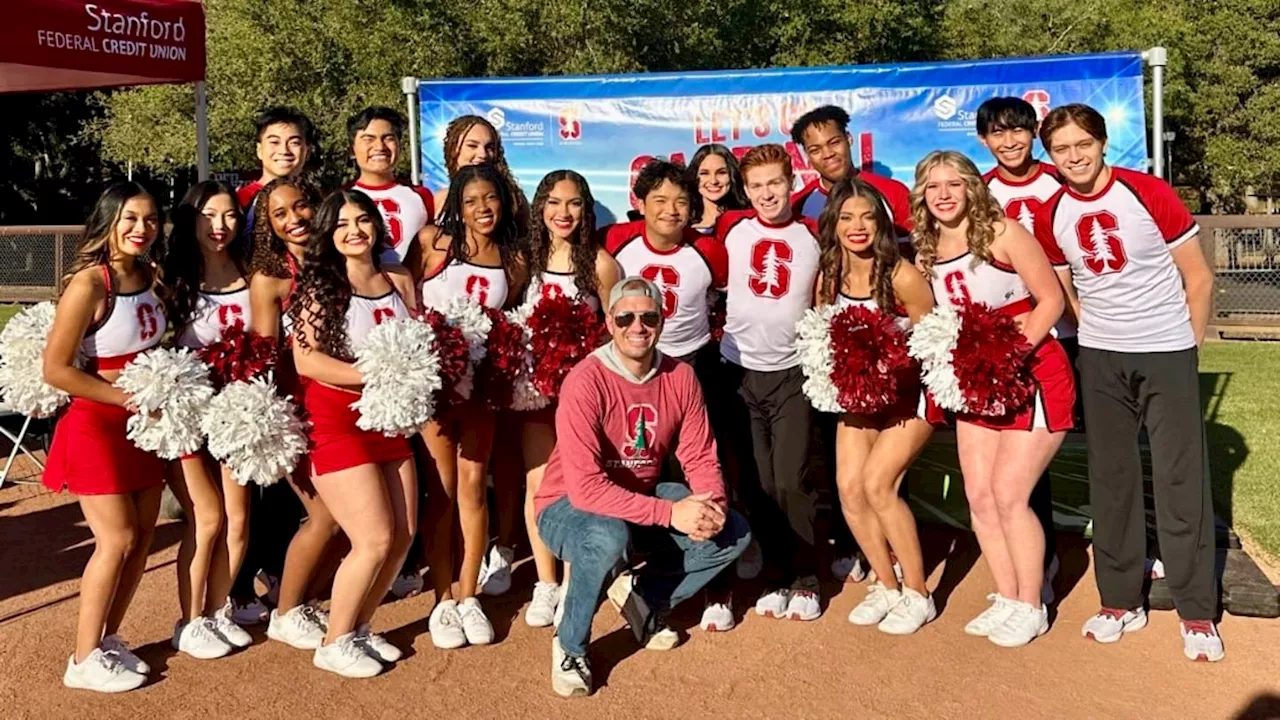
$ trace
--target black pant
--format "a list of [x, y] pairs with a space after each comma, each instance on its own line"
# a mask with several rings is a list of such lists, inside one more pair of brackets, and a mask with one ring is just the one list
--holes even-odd
[[808, 467], [812, 408], [802, 390], [804, 375], [799, 367], [767, 372], [745, 369], [731, 363], [723, 363], [722, 378], [736, 392], [724, 394], [726, 422], [735, 423], [729, 430], [735, 442], [734, 453], [737, 459], [740, 493], [750, 513], [750, 523], [769, 567], [783, 585], [816, 575], [814, 544], [815, 497], [809, 484]]
[[[726, 493], [731, 501], [735, 498], [734, 481], [735, 469], [725, 446], [726, 439], [722, 430], [724, 405], [722, 400], [723, 382], [718, 376], [723, 366], [718, 343], [710, 342], [692, 353], [673, 358], [692, 366], [701, 387], [708, 413], [708, 419], [717, 442], [718, 453], [726, 486]], [[679, 438], [674, 438], [664, 463], [662, 481], [684, 483], [686, 479], [675, 453]]]
[[284, 562], [288, 547], [304, 516], [304, 509], [293, 490], [287, 482], [281, 481], [266, 487], [256, 486], [251, 489], [249, 541], [244, 561], [230, 593], [237, 601], [246, 602], [257, 596], [254, 587], [254, 578], [259, 569], [278, 578], [282, 575]]
[[1157, 536], [1170, 590], [1180, 617], [1189, 620], [1215, 619], [1218, 601], [1214, 569], [1214, 526], [1198, 382], [1198, 351], [1194, 348], [1178, 352], [1120, 353], [1081, 347], [1079, 360], [1086, 425], [1096, 578], [1104, 607], [1130, 609], [1141, 605], [1147, 542], [1142, 466], [1138, 442], [1141, 427], [1145, 425], [1150, 443]]

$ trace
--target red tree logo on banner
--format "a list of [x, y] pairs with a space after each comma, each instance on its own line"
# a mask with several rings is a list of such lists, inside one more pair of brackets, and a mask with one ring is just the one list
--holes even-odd
[[1040, 120], [1044, 120], [1051, 108], [1051, 97], [1048, 91], [1040, 89], [1035, 89], [1027, 91], [1023, 95], [1023, 99], [1027, 102], [1032, 105], [1035, 109]]
[[580, 106], [576, 105], [563, 107], [558, 118], [559, 124], [559, 133], [562, 140], [580, 140], [582, 132], [581, 117], [582, 111]]

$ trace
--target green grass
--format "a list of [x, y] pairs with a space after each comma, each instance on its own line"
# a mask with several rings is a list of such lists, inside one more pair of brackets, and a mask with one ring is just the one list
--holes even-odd
[[0, 305], [0, 330], [7, 324], [8, 320], [22, 310], [24, 306], [18, 305]]

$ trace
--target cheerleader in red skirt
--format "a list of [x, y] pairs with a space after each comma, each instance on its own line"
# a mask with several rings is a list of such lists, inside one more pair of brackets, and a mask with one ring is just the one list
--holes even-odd
[[1075, 392], [1072, 372], [1065, 353], [1049, 331], [1062, 315], [1065, 299], [1040, 244], [1016, 222], [1008, 221], [971, 160], [956, 151], [932, 152], [917, 165], [911, 203], [915, 227], [912, 236], [919, 267], [931, 281], [937, 303], [976, 301], [1014, 318], [1034, 351], [1028, 359], [1036, 393], [1024, 410], [998, 418], [958, 414], [956, 435], [958, 452], [973, 529], [996, 584], [993, 605], [966, 626], [966, 634], [988, 637], [995, 644], [1006, 647], [1023, 646], [1048, 630], [1047, 611], [1041, 601], [1045, 532], [1029, 505], [1030, 493], [1072, 426]]
[[[304, 405], [304, 388], [293, 362], [291, 334], [294, 320], [288, 315], [296, 294], [303, 258], [312, 230], [315, 206], [320, 202], [313, 187], [304, 181], [284, 178], [269, 183], [258, 196], [253, 228], [250, 291], [253, 332], [280, 340], [281, 351], [274, 375], [280, 393], [291, 397], [300, 410]], [[317, 572], [341, 529], [311, 483], [309, 463], [305, 457], [287, 480], [305, 510], [306, 517], [289, 542], [278, 589], [276, 607], [271, 613], [266, 636], [299, 649], [314, 650], [320, 646], [327, 630], [327, 614], [313, 600]]]
[[[899, 401], [877, 414], [843, 413], [836, 430], [836, 478], [844, 518], [878, 578], [870, 587], [866, 598], [850, 612], [849, 621], [857, 626], [877, 625], [883, 633], [909, 635], [937, 616], [934, 601], [927, 589], [919, 540], [912, 510], [897, 491], [904, 473], [930, 439], [933, 429], [926, 417], [924, 394], [917, 379], [901, 388]], [[903, 332], [934, 307], [932, 292], [922, 275], [902, 257], [884, 198], [875, 188], [855, 176], [836, 183], [820, 219], [821, 261], [815, 305], [858, 306], [895, 316], [898, 328]], [[892, 552], [903, 570], [901, 582], [896, 577]]]
[[[138, 449], [126, 436], [126, 422], [135, 409], [129, 396], [112, 384], [130, 360], [159, 344], [167, 328], [162, 306], [153, 289], [156, 277], [145, 256], [162, 238], [163, 220], [152, 196], [137, 183], [119, 183], [102, 194], [87, 222], [69, 272], [65, 277], [44, 355], [44, 381], [73, 396], [57, 423], [42, 482], [51, 490], [75, 493], [96, 543], [82, 576], [75, 651], [68, 660], [63, 682], [68, 687], [116, 693], [137, 688], [145, 682], [149, 669], [116, 634], [145, 569], [161, 499], [166, 464], [156, 455]], [[75, 367], [77, 352], [87, 358], [83, 370]]]
[[[175, 626], [172, 644], [176, 649], [198, 659], [216, 659], [252, 643], [252, 638], [233, 621], [229, 591], [244, 558], [248, 541], [249, 487], [242, 487], [203, 449], [169, 464], [169, 481], [187, 519], [177, 561], [178, 588], [181, 616]], [[245, 276], [245, 247], [241, 237], [242, 215], [232, 190], [221, 183], [208, 180], [191, 188], [174, 212], [173, 227], [161, 269], [160, 297], [176, 334], [176, 345], [196, 350], [220, 340], [226, 327], [251, 323], [248, 282]]]
[[[484, 387], [475, 387], [471, 399], [441, 413], [429, 423], [421, 435], [435, 464], [440, 488], [431, 485], [424, 523], [428, 529], [431, 578], [438, 600], [428, 623], [433, 644], [443, 649], [492, 643], [494, 630], [476, 598], [479, 576], [488, 541], [487, 472], [494, 438], [495, 414], [483, 401]], [[469, 295], [481, 305], [496, 309], [504, 308], [524, 281], [517, 255], [518, 229], [514, 219], [515, 203], [502, 174], [491, 164], [462, 167], [454, 178], [441, 211], [439, 224], [425, 227], [407, 253], [406, 264], [421, 284], [422, 305], [442, 310], [453, 297]], [[455, 506], [460, 521], [463, 546], [457, 601], [452, 593]]]
[[369, 198], [359, 191], [345, 190], [330, 195], [316, 212], [315, 228], [306, 249], [297, 298], [289, 309], [293, 322], [293, 354], [299, 376], [308, 379], [304, 403], [311, 424], [309, 442], [312, 486], [350, 541], [352, 549], [342, 561], [334, 580], [326, 635], [314, 655], [315, 666], [348, 677], [370, 677], [401, 657], [401, 651], [370, 629], [371, 618], [393, 582], [407, 551], [417, 523], [417, 483], [409, 440], [357, 428], [358, 412], [350, 407], [359, 398], [364, 379], [354, 366], [352, 350], [379, 322], [408, 316], [416, 304], [411, 278], [398, 265], [382, 269], [378, 258], [388, 243], [380, 212]]

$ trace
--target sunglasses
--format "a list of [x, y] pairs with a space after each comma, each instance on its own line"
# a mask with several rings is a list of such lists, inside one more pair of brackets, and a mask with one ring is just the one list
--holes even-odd
[[622, 312], [615, 315], [614, 318], [615, 325], [620, 329], [625, 329], [630, 328], [637, 317], [646, 326], [650, 328], [656, 328], [661, 320], [660, 314], [655, 311], [647, 311], [642, 313], [630, 312]]

